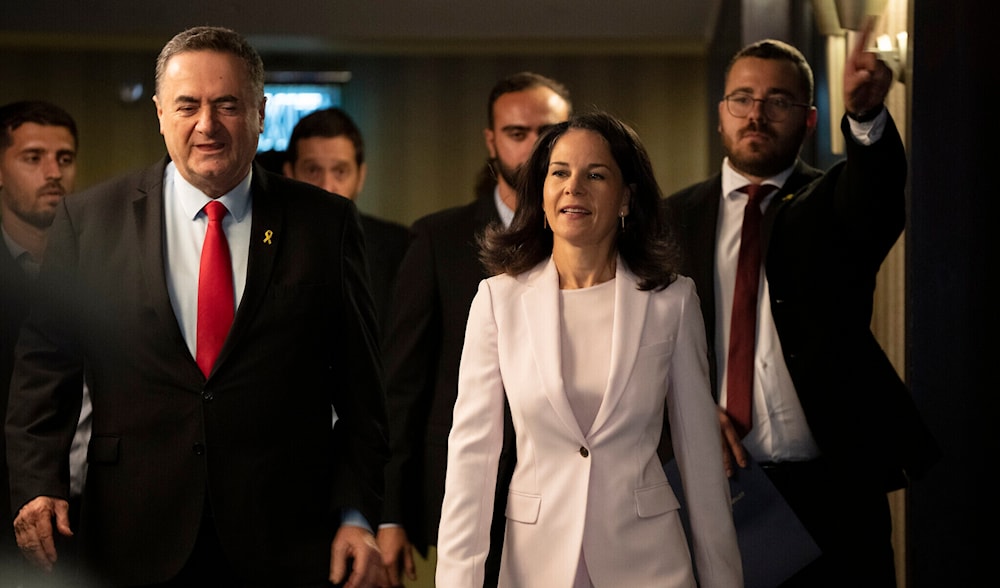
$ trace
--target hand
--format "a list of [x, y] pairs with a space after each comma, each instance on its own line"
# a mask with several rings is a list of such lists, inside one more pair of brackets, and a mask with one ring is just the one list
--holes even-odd
[[845, 62], [843, 83], [844, 91], [844, 103], [846, 111], [853, 115], [864, 115], [878, 109], [883, 103], [892, 83], [892, 73], [889, 67], [879, 59], [877, 54], [865, 50], [875, 23], [875, 17], [867, 20], [852, 51]]
[[382, 559], [388, 574], [390, 585], [394, 587], [402, 585], [401, 572], [405, 573], [406, 578], [412, 581], [417, 579], [416, 571], [413, 556], [413, 549], [402, 526], [392, 526], [379, 529], [377, 533], [377, 541], [382, 554]]
[[[367, 529], [350, 525], [342, 525], [335, 536], [331, 546], [330, 581], [335, 584], [344, 583], [344, 588], [389, 588], [389, 582], [375, 538]], [[351, 563], [349, 577], [345, 578], [347, 574], [349, 559]]]
[[734, 473], [733, 464], [733, 459], [742, 468], [747, 468], [747, 457], [746, 452], [741, 443], [739, 435], [727, 414], [722, 408], [717, 406], [717, 410], [719, 418], [722, 437], [723, 464], [727, 477], [732, 477]]
[[68, 537], [73, 535], [69, 522], [69, 506], [67, 500], [40, 495], [24, 505], [18, 513], [14, 521], [14, 526], [17, 543], [23, 555], [34, 565], [50, 572], [58, 559], [53, 534], [52, 518], [56, 520], [56, 528], [60, 534]]

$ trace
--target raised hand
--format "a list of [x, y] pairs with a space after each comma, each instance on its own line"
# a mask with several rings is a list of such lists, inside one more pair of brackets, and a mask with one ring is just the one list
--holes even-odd
[[868, 17], [857, 41], [845, 62], [843, 83], [844, 93], [844, 105], [847, 113], [857, 118], [863, 118], [881, 107], [892, 83], [892, 73], [890, 68], [880, 60], [878, 54], [866, 50], [867, 45], [875, 24], [875, 17]]

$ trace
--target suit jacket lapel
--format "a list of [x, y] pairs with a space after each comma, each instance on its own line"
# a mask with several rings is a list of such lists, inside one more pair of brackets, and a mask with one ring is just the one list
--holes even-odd
[[761, 230], [761, 258], [766, 259], [771, 235], [775, 220], [785, 204], [791, 202], [802, 189], [821, 174], [820, 170], [810, 167], [799, 159], [796, 164], [795, 169], [775, 195], [766, 210], [762, 219]]
[[579, 426], [566, 394], [561, 368], [562, 364], [561, 335], [560, 325], [561, 317], [559, 298], [559, 279], [554, 262], [550, 258], [547, 263], [538, 268], [533, 269], [526, 278], [531, 287], [521, 297], [522, 310], [527, 326], [528, 340], [535, 363], [537, 372], [542, 382], [542, 389], [557, 416], [569, 432], [574, 435], [581, 444], [584, 442], [584, 435]]
[[284, 225], [284, 216], [280, 198], [271, 191], [264, 169], [255, 163], [251, 188], [252, 206], [251, 233], [249, 247], [246, 281], [243, 297], [238, 306], [230, 332], [218, 359], [217, 364], [223, 363], [235, 343], [250, 325], [263, 299], [270, 281], [277, 252], [280, 247]]
[[687, 259], [683, 262], [683, 273], [695, 281], [705, 324], [708, 343], [712, 390], [718, 390], [714, 344], [716, 327], [715, 302], [715, 268], [716, 238], [722, 187], [721, 174], [717, 174], [696, 188], [696, 192], [686, 204], [688, 208], [684, 213], [683, 240], [687, 247], [682, 253]]
[[628, 381], [634, 366], [644, 326], [649, 298], [649, 292], [638, 290], [636, 278], [624, 265], [623, 261], [619, 257], [616, 274], [615, 294], [610, 365], [608, 384], [600, 407], [590, 431], [588, 437], [598, 432], [609, 419], [622, 398]]
[[694, 245], [682, 254], [690, 257], [690, 262], [684, 264], [690, 273], [690, 277], [700, 284], [705, 284], [701, 289], [707, 292], [698, 291], [703, 300], [714, 304], [714, 288], [709, 287], [714, 283], [715, 250], [718, 219], [721, 197], [721, 174], [701, 186], [691, 200], [691, 207], [685, 215], [687, 223], [684, 229], [688, 237], [687, 241]]
[[[7, 291], [3, 294], [13, 291], [21, 292], [26, 288], [29, 280], [28, 276], [8, 249], [4, 239], [0, 236], [0, 273], [4, 278], [3, 288]], [[23, 299], [27, 300], [26, 295]]]
[[[138, 300], [156, 315], [162, 328], [188, 356], [187, 348], [169, 297], [165, 274], [163, 176], [168, 159], [164, 158], [157, 164], [147, 169], [140, 181], [131, 203], [137, 245], [139, 249], [141, 278], [138, 295]], [[197, 371], [197, 367], [192, 357], [191, 366]]]
[[485, 192], [477, 197], [474, 215], [474, 223], [477, 228], [476, 232], [480, 232], [484, 228], [491, 223], [501, 221], [494, 199], [494, 194], [491, 189], [489, 192]]

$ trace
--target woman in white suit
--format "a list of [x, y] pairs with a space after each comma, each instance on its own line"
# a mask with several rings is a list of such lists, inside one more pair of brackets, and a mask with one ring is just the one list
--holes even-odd
[[[506, 535], [501, 560], [500, 586], [519, 588], [632, 587], [742, 587], [742, 571], [723, 466], [716, 409], [709, 389], [705, 335], [693, 281], [674, 273], [675, 255], [656, 212], [660, 195], [646, 151], [631, 128], [605, 113], [594, 113], [573, 118], [543, 134], [525, 168], [517, 212], [509, 230], [489, 229], [482, 241], [482, 258], [496, 276], [482, 282], [470, 311], [449, 444], [447, 478], [438, 545], [437, 587], [444, 588], [482, 587], [503, 431], [504, 399], [508, 399], [516, 436], [517, 463], [508, 490]], [[666, 408], [689, 511], [695, 566], [688, 548], [677, 501], [656, 452]]]

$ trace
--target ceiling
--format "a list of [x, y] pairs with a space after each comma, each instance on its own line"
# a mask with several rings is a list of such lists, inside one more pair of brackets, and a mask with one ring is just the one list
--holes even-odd
[[215, 24], [232, 27], [247, 36], [261, 51], [348, 52], [518, 52], [535, 51], [700, 52], [710, 43], [721, 0], [264, 0], [92, 0], [69, 2], [63, 0], [3, 1], [0, 10], [0, 42], [5, 45], [118, 46], [160, 46], [173, 34], [192, 25]]

